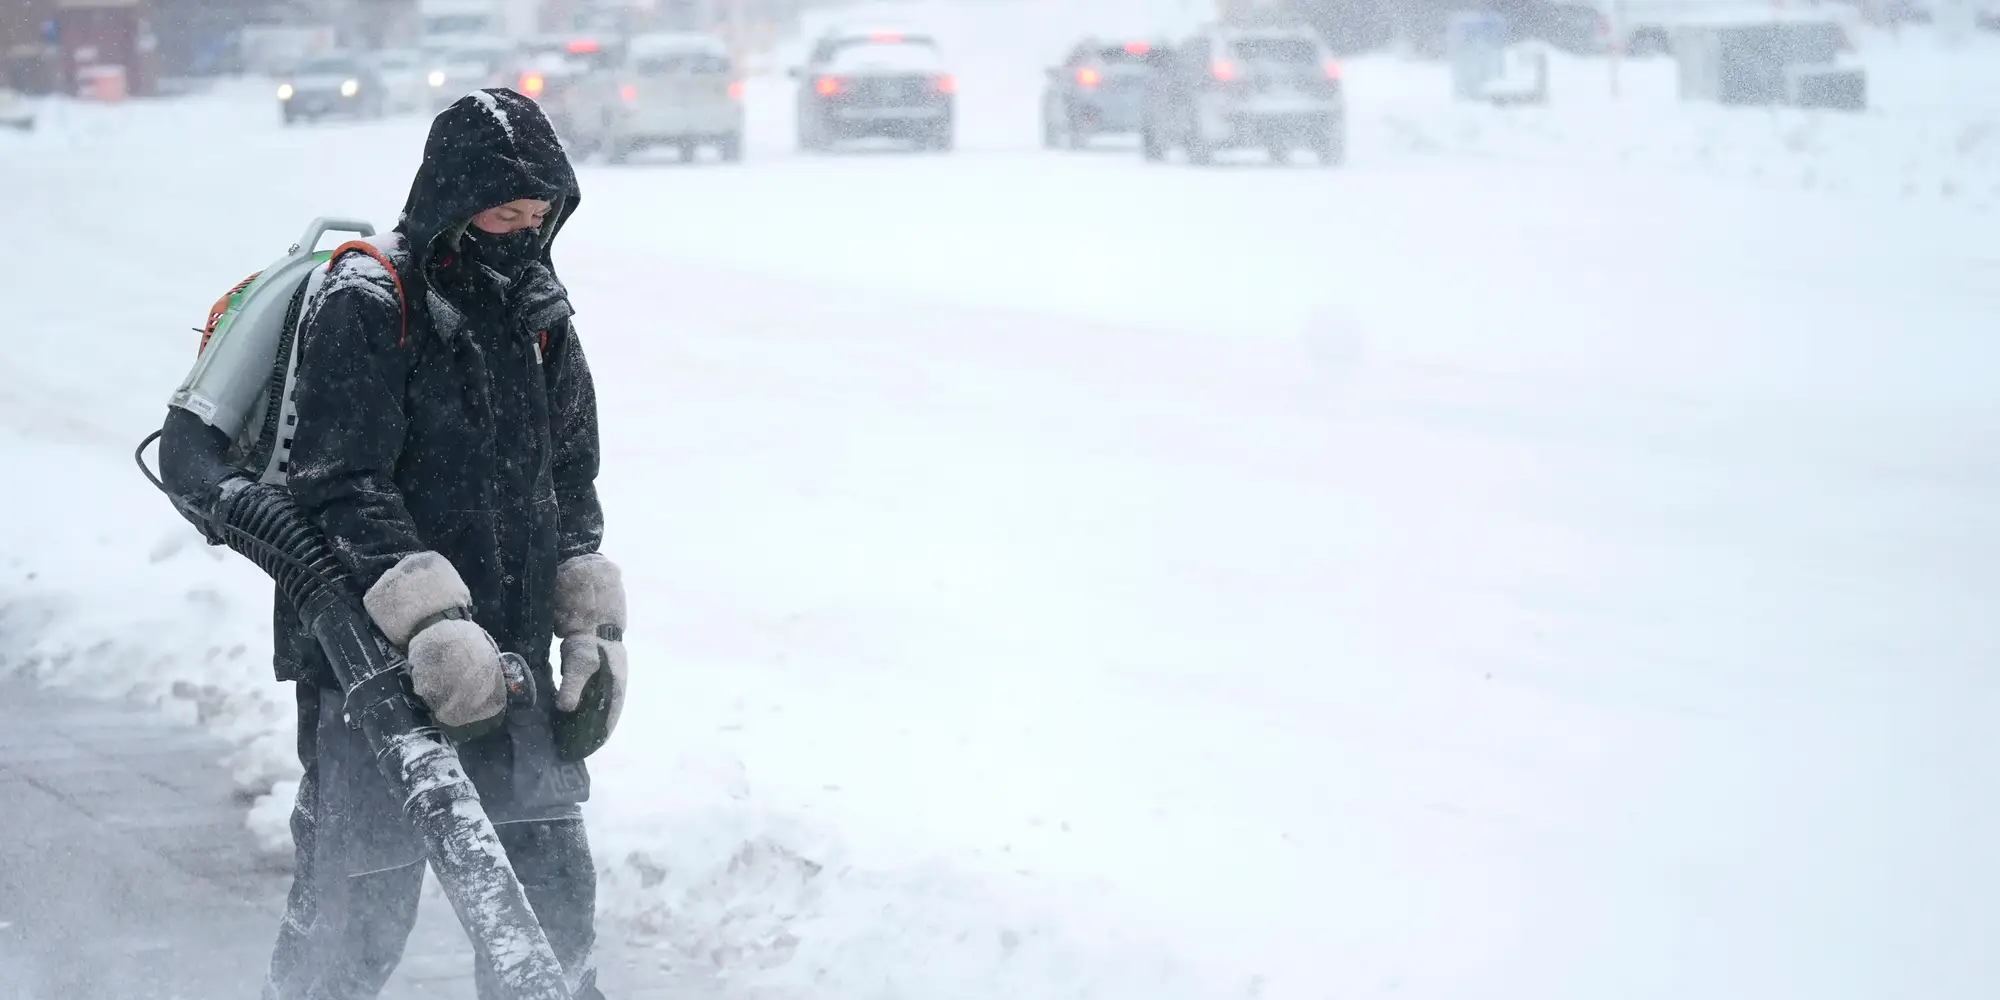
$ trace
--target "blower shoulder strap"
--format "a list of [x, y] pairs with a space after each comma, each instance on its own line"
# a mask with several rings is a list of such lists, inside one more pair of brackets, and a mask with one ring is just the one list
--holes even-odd
[[340, 245], [333, 250], [328, 260], [329, 273], [340, 259], [350, 253], [361, 253], [373, 259], [381, 265], [387, 273], [394, 287], [398, 302], [400, 323], [398, 345], [402, 346], [406, 341], [408, 321], [407, 300], [399, 270], [388, 254], [373, 244], [363, 240], [355, 240]]

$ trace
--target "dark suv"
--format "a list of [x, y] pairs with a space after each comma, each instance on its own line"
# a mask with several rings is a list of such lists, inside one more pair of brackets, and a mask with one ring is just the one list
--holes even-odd
[[1075, 45], [1061, 64], [1048, 70], [1049, 78], [1042, 105], [1044, 145], [1049, 148], [1078, 148], [1097, 135], [1138, 132], [1147, 88], [1156, 69], [1166, 60], [1166, 47], [1150, 39], [1112, 42], [1090, 37]]
[[1340, 66], [1310, 28], [1217, 26], [1206, 29], [1180, 44], [1147, 91], [1141, 128], [1142, 150], [1147, 160], [1162, 161], [1170, 150], [1179, 146], [1192, 164], [1208, 164], [1218, 150], [1267, 149], [1274, 160], [1283, 160], [1296, 148], [1313, 151], [1323, 165], [1337, 165], [1345, 159], [1346, 125]]
[[798, 146], [807, 151], [825, 150], [844, 140], [873, 137], [903, 139], [922, 149], [947, 150], [953, 148], [955, 78], [947, 72], [933, 38], [898, 31], [832, 32], [814, 46], [806, 65], [791, 72], [801, 82], [798, 94]]

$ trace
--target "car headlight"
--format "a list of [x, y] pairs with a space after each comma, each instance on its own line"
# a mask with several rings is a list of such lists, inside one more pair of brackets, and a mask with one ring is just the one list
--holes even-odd
[[354, 79], [348, 79], [341, 84], [340, 93], [343, 97], [353, 97], [359, 92], [359, 81]]
[[290, 83], [280, 85], [277, 92], [278, 99], [282, 101], [288, 101], [294, 97], [295, 89]]
[[430, 86], [435, 88], [444, 86], [446, 79], [446, 74], [441, 70], [433, 70], [429, 74], [427, 79]]

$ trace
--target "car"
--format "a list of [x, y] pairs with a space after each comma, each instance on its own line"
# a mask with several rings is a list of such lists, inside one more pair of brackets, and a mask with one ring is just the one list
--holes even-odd
[[422, 109], [428, 101], [428, 93], [426, 61], [420, 50], [383, 50], [373, 54], [370, 62], [384, 89], [388, 108], [396, 112], [408, 112]]
[[590, 151], [600, 151], [612, 162], [622, 162], [634, 153], [661, 146], [676, 147], [684, 161], [693, 161], [702, 147], [712, 147], [726, 163], [740, 160], [743, 152], [744, 88], [725, 45], [712, 35], [679, 32], [636, 35], [624, 44], [622, 57], [610, 70], [594, 73], [578, 92], [575, 129]]
[[956, 78], [946, 71], [936, 42], [929, 35], [895, 30], [828, 33], [816, 43], [805, 64], [790, 71], [799, 84], [797, 99], [797, 139], [800, 150], [824, 151], [845, 140], [879, 137], [905, 140], [920, 149], [947, 151], [954, 147]]
[[1042, 134], [1046, 148], [1079, 148], [1098, 135], [1138, 133], [1146, 92], [1152, 77], [1167, 55], [1167, 48], [1156, 40], [1107, 41], [1089, 37], [1077, 43], [1060, 65], [1050, 68], [1042, 105]]
[[285, 124], [290, 125], [302, 120], [313, 121], [328, 117], [379, 118], [386, 112], [388, 95], [378, 76], [365, 58], [357, 54], [333, 54], [307, 58], [280, 86], [277, 94]]
[[1174, 147], [1184, 150], [1189, 164], [1206, 165], [1220, 149], [1266, 149], [1275, 161], [1286, 160], [1293, 149], [1311, 149], [1323, 165], [1336, 166], [1345, 160], [1346, 116], [1340, 66], [1316, 34], [1306, 27], [1236, 27], [1216, 24], [1181, 42], [1149, 86], [1142, 113], [1141, 150], [1147, 161], [1162, 161]]
[[35, 116], [32, 110], [16, 91], [4, 86], [0, 86], [0, 127], [9, 128], [24, 132], [31, 131], [35, 124]]
[[565, 143], [574, 146], [585, 139], [578, 127], [581, 92], [590, 85], [593, 73], [607, 69], [606, 47], [594, 38], [529, 42], [524, 45], [509, 73], [511, 88], [541, 105], [557, 134]]
[[432, 114], [445, 109], [467, 94], [480, 89], [513, 86], [506, 72], [515, 57], [515, 47], [505, 40], [494, 39], [465, 43], [456, 43], [430, 51], [431, 68], [427, 74], [428, 104]]

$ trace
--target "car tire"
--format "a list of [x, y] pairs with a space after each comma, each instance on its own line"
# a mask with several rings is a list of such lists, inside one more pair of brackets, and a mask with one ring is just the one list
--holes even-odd
[[951, 125], [947, 124], [925, 137], [922, 148], [934, 152], [949, 152], [953, 150], [955, 142], [954, 132]]
[[674, 144], [680, 160], [683, 164], [694, 164], [697, 159], [700, 145], [696, 140], [689, 139], [680, 141]]
[[1345, 130], [1340, 126], [1336, 125], [1318, 135], [1314, 143], [1314, 152], [1320, 165], [1324, 167], [1338, 167], [1345, 164]]
[[817, 153], [826, 151], [829, 145], [826, 139], [823, 125], [809, 112], [802, 112], [799, 117], [797, 129], [797, 146], [800, 151]]
[[1062, 133], [1058, 127], [1055, 109], [1049, 104], [1045, 102], [1043, 109], [1042, 124], [1043, 145], [1045, 149], [1057, 149], [1062, 147]]
[[1151, 123], [1146, 123], [1141, 125], [1140, 142], [1142, 157], [1149, 162], [1161, 162], [1165, 160], [1167, 151], [1165, 144]]
[[1184, 145], [1187, 163], [1193, 166], [1207, 166], [1212, 165], [1215, 151], [1213, 146], [1200, 132], [1198, 126], [1191, 126]]
[[718, 153], [722, 161], [730, 163], [742, 162], [743, 156], [743, 144], [741, 132], [727, 134], [721, 138], [717, 144]]
[[607, 140], [605, 146], [605, 156], [607, 164], [620, 165], [627, 163], [633, 150], [631, 146], [613, 137]]

